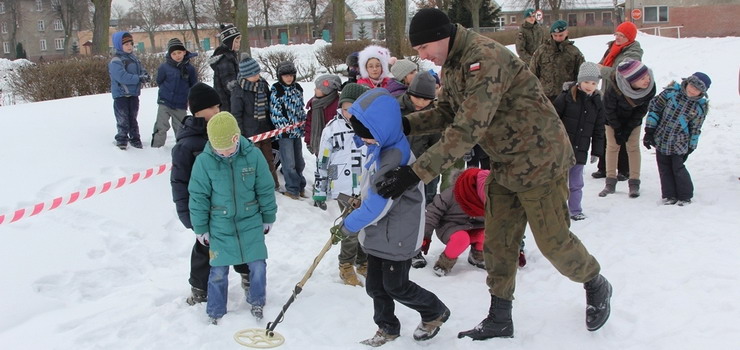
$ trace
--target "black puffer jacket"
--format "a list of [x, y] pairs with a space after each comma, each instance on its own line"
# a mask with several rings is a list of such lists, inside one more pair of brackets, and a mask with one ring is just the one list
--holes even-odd
[[231, 111], [231, 88], [235, 86], [237, 77], [239, 70], [239, 63], [236, 51], [231, 50], [224, 45], [217, 47], [212, 56], [208, 62], [214, 73], [213, 80], [213, 87], [219, 95], [221, 102], [220, 111]]
[[246, 138], [275, 129], [270, 118], [270, 88], [266, 80], [260, 79], [259, 83], [265, 91], [267, 99], [265, 108], [266, 114], [265, 118], [259, 120], [255, 118], [254, 111], [256, 94], [250, 91], [246, 91], [240, 86], [236, 84], [231, 93], [231, 112], [237, 121], [242, 134]]
[[567, 132], [575, 155], [577, 164], [587, 164], [589, 145], [591, 148], [591, 155], [602, 157], [605, 143], [605, 111], [601, 99], [601, 93], [597, 90], [590, 96], [578, 89], [576, 84], [572, 82], [564, 84], [565, 90], [561, 92], [555, 100], [554, 105]]
[[651, 91], [643, 97], [638, 99], [632, 99], [624, 95], [619, 89], [616, 82], [614, 73], [612, 75], [608, 87], [604, 94], [603, 102], [606, 115], [606, 124], [615, 129], [615, 132], [620, 133], [629, 134], [635, 127], [639, 127], [642, 123], [642, 119], [646, 116], [650, 100], [655, 96], [656, 92], [655, 86], [653, 86]]
[[189, 197], [188, 186], [196, 156], [203, 151], [208, 140], [206, 128], [206, 122], [204, 118], [198, 118], [191, 116], [186, 116], [182, 126], [176, 137], [176, 143], [172, 150], [172, 168], [170, 181], [172, 190], [172, 194], [178, 216], [180, 220], [186, 228], [192, 229], [189, 211]]

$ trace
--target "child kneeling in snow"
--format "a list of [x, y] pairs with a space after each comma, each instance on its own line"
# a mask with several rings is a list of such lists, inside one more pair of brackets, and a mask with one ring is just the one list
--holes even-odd
[[189, 207], [193, 230], [202, 244], [208, 245], [211, 267], [208, 282], [207, 313], [214, 325], [225, 314], [228, 292], [228, 266], [247, 263], [250, 271], [250, 287], [246, 294], [246, 301], [252, 305], [251, 313], [259, 320], [263, 315], [262, 309], [266, 299], [266, 266], [267, 250], [265, 238], [276, 218], [277, 209], [274, 192], [274, 182], [266, 160], [252, 142], [242, 136], [235, 118], [229, 112], [219, 112], [207, 124], [208, 141], [203, 152], [196, 158], [188, 188], [190, 194]]

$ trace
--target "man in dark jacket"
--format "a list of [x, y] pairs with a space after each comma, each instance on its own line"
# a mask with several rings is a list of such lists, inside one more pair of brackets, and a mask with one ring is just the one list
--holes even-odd
[[[220, 111], [219, 107], [221, 103], [217, 92], [209, 86], [203, 83], [197, 83], [189, 90], [188, 101], [192, 116], [186, 116], [181, 129], [176, 135], [176, 143], [172, 150], [172, 160], [171, 183], [173, 199], [180, 220], [186, 228], [193, 229], [189, 212], [189, 198], [188, 185], [190, 181], [191, 173], [197, 155], [203, 151], [208, 140], [206, 125], [209, 119]], [[196, 238], [191, 255], [191, 269], [189, 281], [192, 293], [187, 299], [187, 303], [191, 305], [207, 301], [207, 291], [208, 279], [210, 271], [208, 246], [200, 244]], [[242, 275], [242, 287], [246, 290], [249, 286], [249, 268], [245, 265], [235, 265], [235, 270]]]
[[214, 73], [213, 82], [213, 86], [217, 93], [221, 101], [221, 110], [231, 112], [231, 91], [237, 85], [236, 81], [239, 69], [239, 59], [237, 54], [240, 48], [241, 34], [233, 25], [221, 25], [221, 30], [219, 37], [221, 44], [215, 50], [208, 62]]

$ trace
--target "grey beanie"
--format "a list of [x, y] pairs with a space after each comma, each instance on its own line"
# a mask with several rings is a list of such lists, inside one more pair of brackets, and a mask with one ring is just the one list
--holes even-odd
[[170, 54], [174, 51], [176, 50], [187, 51], [184, 45], [180, 39], [176, 38], [173, 38], [169, 40], [167, 45], [168, 49], [167, 50], [168, 54]]
[[592, 62], [585, 62], [580, 65], [578, 74], [577, 79], [577, 84], [586, 81], [594, 81], [598, 83], [601, 77], [600, 74], [600, 70], [597, 64]]
[[324, 74], [315, 79], [315, 87], [319, 89], [323, 93], [328, 96], [332, 91], [336, 91], [340, 90], [341, 86], [341, 79], [337, 75], [329, 74]]
[[436, 81], [434, 77], [427, 71], [422, 71], [417, 74], [409, 86], [407, 92], [409, 95], [426, 99], [430, 99], [432, 100], [436, 98]]
[[413, 62], [406, 59], [402, 59], [397, 61], [390, 69], [391, 73], [397, 80], [401, 81], [410, 73], [418, 69], [417, 65]]

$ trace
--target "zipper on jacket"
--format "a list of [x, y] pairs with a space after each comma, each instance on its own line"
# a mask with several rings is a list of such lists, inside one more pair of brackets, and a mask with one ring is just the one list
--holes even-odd
[[233, 189], [232, 193], [233, 195], [233, 203], [235, 211], [234, 215], [233, 220], [239, 252], [241, 257], [241, 261], [245, 261], [244, 254], [242, 248], [239, 234], [239, 230], [237, 224], [237, 220], [236, 218], [238, 213], [237, 198], [236, 192], [237, 188], [236, 179], [234, 175], [234, 169], [235, 157], [228, 160], [231, 168], [231, 172]]

